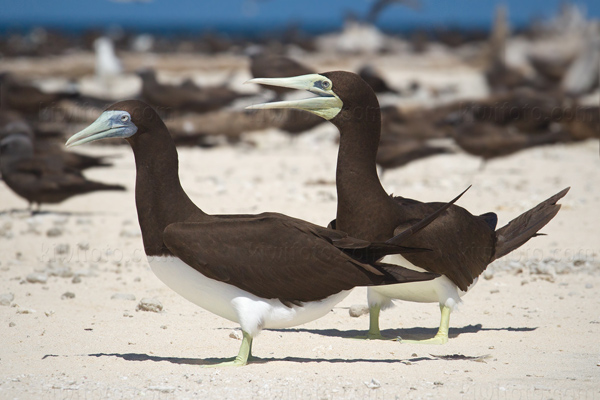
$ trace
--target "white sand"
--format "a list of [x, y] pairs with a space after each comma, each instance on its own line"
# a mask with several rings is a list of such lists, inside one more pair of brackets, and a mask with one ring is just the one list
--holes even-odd
[[[0, 307], [0, 325], [4, 344], [0, 349], [0, 398], [164, 398], [326, 398], [499, 398], [594, 398], [599, 395], [600, 360], [599, 237], [597, 225], [600, 203], [600, 189], [593, 179], [598, 173], [598, 143], [534, 149], [490, 164], [483, 173], [477, 172], [478, 161], [465, 155], [440, 156], [386, 174], [384, 184], [392, 192], [425, 200], [448, 200], [470, 183], [475, 184], [459, 203], [475, 213], [497, 211], [501, 225], [569, 184], [573, 187], [557, 217], [543, 230], [548, 236], [534, 239], [519, 251], [491, 266], [492, 280], [481, 279], [451, 319], [451, 339], [446, 346], [430, 346], [384, 342], [369, 342], [347, 339], [367, 328], [368, 317], [349, 318], [347, 307], [366, 303], [365, 289], [357, 289], [324, 318], [295, 329], [263, 332], [255, 341], [253, 352], [259, 361], [241, 369], [203, 369], [204, 359], [235, 356], [240, 342], [228, 336], [237, 326], [192, 305], [164, 286], [150, 271], [142, 253], [133, 199], [134, 163], [129, 148], [85, 147], [92, 154], [119, 154], [115, 168], [90, 170], [89, 177], [125, 184], [130, 191], [81, 196], [45, 210], [74, 213], [69, 216], [52, 213], [30, 217], [25, 211], [1, 214], [4, 236], [0, 241], [0, 293], [14, 293], [12, 305]], [[313, 142], [314, 133], [292, 144], [286, 140], [254, 150], [234, 148], [180, 150], [183, 185], [196, 203], [211, 213], [279, 211], [326, 225], [335, 213], [335, 186], [309, 184], [309, 180], [333, 180], [336, 148], [332, 142]], [[433, 336], [440, 315], [436, 304], [402, 303], [381, 315], [383, 332], [412, 339]], [[72, 283], [72, 277], [50, 276], [46, 284], [24, 282], [27, 275], [36, 271], [48, 272], [50, 266], [69, 269], [81, 278], [81, 283]], [[157, 297], [165, 307], [162, 313], [134, 311], [143, 297]], [[24, 208], [25, 203], [2, 186], [0, 194], [2, 209]], [[438, 359], [432, 355], [488, 356], [482, 362]], [[114, 293], [133, 293], [137, 301], [110, 300]], [[56, 226], [63, 235], [49, 238], [45, 232]], [[60, 299], [66, 291], [76, 294], [73, 299]], [[58, 254], [65, 245], [69, 246], [65, 254]], [[557, 262], [543, 263], [548, 256]]]

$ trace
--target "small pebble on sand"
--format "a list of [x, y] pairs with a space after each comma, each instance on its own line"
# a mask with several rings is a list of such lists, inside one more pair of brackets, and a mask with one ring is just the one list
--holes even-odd
[[372, 378], [370, 382], [364, 382], [364, 383], [368, 388], [373, 389], [377, 389], [381, 387], [381, 383], [377, 380], [373, 378]]
[[62, 235], [63, 234], [63, 230], [59, 228], [55, 227], [48, 229], [47, 233], [46, 231], [46, 236], [51, 237], [57, 237]]
[[43, 273], [32, 273], [28, 275], [27, 274], [26, 281], [30, 283], [39, 283], [43, 284], [47, 283], [48, 278], [47, 274]]
[[163, 306], [162, 304], [158, 299], [154, 298], [143, 298], [138, 304], [136, 308], [136, 311], [142, 311], [157, 312], [157, 313], [163, 310]]
[[54, 248], [54, 250], [55, 254], [60, 255], [68, 254], [70, 250], [70, 248], [69, 244], [63, 243], [59, 244], [57, 244]]
[[369, 313], [369, 309], [367, 305], [357, 304], [353, 305], [349, 308], [349, 315], [356, 318]]
[[0, 306], [9, 306], [14, 299], [14, 294], [10, 293], [3, 293], [5, 294], [0, 294]]
[[66, 292], [62, 294], [61, 297], [62, 300], [67, 299], [71, 299], [75, 298], [75, 294], [72, 292]]
[[113, 300], [120, 300], [135, 301], [136, 299], [135, 295], [128, 293], [116, 293], [111, 296], [112, 301]]

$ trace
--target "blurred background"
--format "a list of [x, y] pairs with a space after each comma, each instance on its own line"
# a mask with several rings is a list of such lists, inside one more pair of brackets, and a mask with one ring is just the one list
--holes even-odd
[[[532, 147], [579, 142], [599, 138], [600, 8], [599, 1], [490, 1], [458, 0], [444, 3], [430, 0], [340, 0], [291, 2], [280, 0], [222, 0], [214, 3], [183, 0], [3, 1], [0, 16], [0, 139], [3, 177], [10, 175], [25, 160], [63, 165], [81, 172], [85, 168], [110, 165], [110, 161], [64, 152], [62, 145], [67, 137], [92, 122], [107, 105], [122, 99], [139, 98], [155, 106], [167, 124], [178, 145], [211, 147], [243, 145], [256, 147], [261, 139], [252, 132], [269, 132], [292, 137], [328, 128], [332, 142], [338, 137], [334, 127], [322, 128], [322, 120], [306, 113], [290, 111], [246, 111], [245, 105], [296, 96], [301, 94], [242, 84], [251, 77], [279, 77], [341, 69], [358, 73], [375, 89], [382, 106], [383, 122], [378, 162], [381, 172], [440, 154], [466, 153], [481, 160], [482, 169], [490, 159], [500, 158]], [[22, 194], [30, 203], [49, 202], [48, 198], [31, 199]]]

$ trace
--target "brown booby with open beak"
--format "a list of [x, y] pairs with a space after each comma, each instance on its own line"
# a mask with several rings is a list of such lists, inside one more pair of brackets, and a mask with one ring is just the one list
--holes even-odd
[[[248, 82], [306, 90], [318, 96], [306, 99], [254, 105], [246, 108], [254, 109], [291, 108], [306, 110], [327, 119], [340, 130], [340, 144], [337, 163], [336, 180], [338, 198], [337, 215], [331, 226], [363, 240], [384, 242], [416, 221], [439, 207], [440, 203], [426, 203], [401, 197], [390, 197], [383, 188], [377, 175], [376, 159], [381, 127], [380, 108], [376, 95], [368, 84], [355, 74], [341, 71], [278, 79], [253, 79]], [[441, 310], [440, 327], [435, 337], [421, 342], [440, 344], [447, 343], [450, 313], [489, 264], [524, 244], [556, 215], [560, 207], [555, 203], [567, 193], [567, 188], [511, 221], [505, 226], [495, 231], [497, 217], [493, 212], [477, 216], [458, 206], [452, 205], [426, 229], [404, 242], [410, 246], [433, 249], [428, 253], [396, 255], [383, 259], [420, 271], [429, 271], [442, 275], [435, 279], [425, 282], [369, 288], [370, 326], [367, 339], [382, 339], [378, 321], [380, 310], [391, 305], [393, 299], [421, 302], [438, 302]]]
[[264, 328], [278, 329], [302, 324], [324, 316], [356, 286], [382, 285], [433, 279], [436, 273], [411, 271], [400, 266], [376, 262], [387, 254], [419, 252], [425, 250], [402, 247], [398, 245], [435, 220], [451, 203], [443, 205], [395, 237], [385, 243], [373, 243], [352, 238], [340, 231], [321, 227], [308, 222], [277, 213], [265, 213], [257, 215], [208, 215], [192, 202], [181, 186], [178, 173], [178, 157], [175, 145], [165, 125], [156, 112], [145, 103], [133, 100], [120, 102], [111, 106], [89, 127], [71, 137], [67, 142], [68, 147], [108, 138], [125, 138], [132, 148], [136, 164], [136, 178], [135, 199], [145, 251], [153, 271], [165, 284], [188, 300], [222, 317], [241, 324], [243, 339], [238, 356], [227, 365], [245, 365], [250, 355], [252, 339]]

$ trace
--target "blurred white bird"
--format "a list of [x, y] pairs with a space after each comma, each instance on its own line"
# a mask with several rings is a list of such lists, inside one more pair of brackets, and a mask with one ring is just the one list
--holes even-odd
[[107, 37], [100, 37], [94, 41], [94, 45], [96, 54], [95, 71], [98, 78], [105, 80], [109, 80], [121, 74], [122, 72], [122, 65], [115, 53], [112, 41]]

